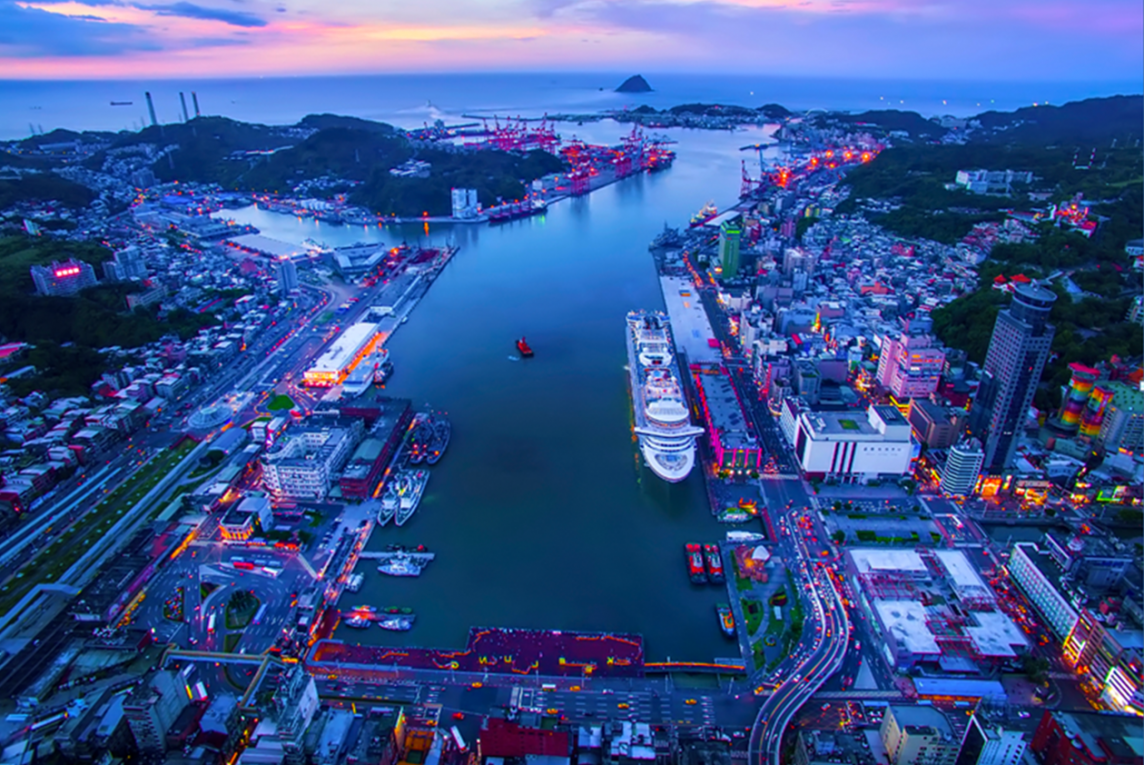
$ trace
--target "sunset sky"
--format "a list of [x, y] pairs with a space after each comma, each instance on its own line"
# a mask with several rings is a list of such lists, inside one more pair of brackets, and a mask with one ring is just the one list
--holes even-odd
[[0, 79], [51, 78], [148, 78], [391, 72], [542, 71], [740, 72], [791, 75], [975, 80], [1138, 81], [1144, 68], [1144, 4], [1139, 0], [484, 0], [216, 0], [131, 2], [127, 0], [0, 0]]

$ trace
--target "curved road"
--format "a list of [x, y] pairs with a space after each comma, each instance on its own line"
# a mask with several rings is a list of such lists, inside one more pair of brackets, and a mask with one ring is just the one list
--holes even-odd
[[[801, 580], [811, 604], [804, 627], [804, 638], [795, 656], [802, 658], [794, 671], [766, 700], [760, 708], [749, 740], [749, 759], [757, 758], [757, 765], [781, 765], [782, 743], [783, 734], [795, 714], [807, 701], [841, 666], [847, 650], [850, 626], [846, 611], [831, 579], [831, 569], [822, 559], [822, 553], [827, 550], [825, 543], [810, 543], [806, 536], [799, 535], [794, 546]], [[798, 519], [803, 511], [791, 512], [785, 527], [798, 534]]]

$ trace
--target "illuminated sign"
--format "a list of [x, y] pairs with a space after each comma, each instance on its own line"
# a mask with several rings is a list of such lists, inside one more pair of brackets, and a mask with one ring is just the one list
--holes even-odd
[[81, 268], [77, 266], [68, 267], [55, 270], [53, 275], [57, 278], [61, 278], [78, 275], [81, 271]]

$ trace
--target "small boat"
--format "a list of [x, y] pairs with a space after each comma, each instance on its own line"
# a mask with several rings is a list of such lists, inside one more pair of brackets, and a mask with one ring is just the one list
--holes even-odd
[[428, 450], [428, 444], [432, 434], [431, 420], [428, 416], [418, 415], [416, 422], [410, 434], [409, 459], [410, 464], [421, 464], [425, 460]]
[[378, 511], [378, 525], [384, 526], [395, 517], [398, 506], [397, 481], [392, 479], [386, 487], [381, 500], [381, 504]]
[[112, 106], [126, 106], [133, 105], [133, 101], [111, 101], [110, 104]]
[[704, 584], [708, 581], [705, 569], [704, 558], [700, 544], [690, 543], [685, 545], [685, 552], [687, 561], [689, 577], [691, 582], [697, 584]]
[[725, 582], [725, 575], [720, 551], [718, 546], [714, 544], [704, 544], [703, 548], [706, 565], [707, 575], [710, 582], [714, 584]]
[[434, 421], [432, 428], [432, 435], [428, 447], [428, 452], [426, 458], [426, 462], [430, 465], [435, 465], [440, 459], [449, 442], [451, 435], [451, 424], [446, 419], [439, 419]]
[[370, 627], [370, 621], [362, 616], [356, 615], [352, 615], [345, 619], [344, 623], [347, 627], [355, 629], [362, 629]]
[[406, 473], [407, 479], [406, 487], [399, 497], [395, 520], [397, 526], [402, 526], [413, 514], [417, 508], [422, 497], [429, 477], [428, 470], [419, 470], [414, 473]]
[[526, 340], [523, 336], [514, 342], [522, 357], [527, 358], [531, 357], [535, 354], [526, 341]]
[[356, 573], [349, 576], [345, 585], [345, 589], [347, 592], [356, 593], [360, 591], [364, 582], [364, 575]]
[[380, 628], [390, 631], [407, 631], [411, 629], [414, 623], [416, 617], [412, 615], [399, 615], [397, 616], [389, 616], [379, 619], [377, 623]]
[[718, 604], [716, 608], [720, 623], [720, 626], [725, 636], [733, 638], [736, 634], [736, 625], [731, 607], [727, 604]]
[[385, 574], [390, 576], [407, 577], [417, 577], [423, 572], [424, 564], [408, 555], [398, 553], [388, 558], [381, 563], [377, 569], [379, 573]]

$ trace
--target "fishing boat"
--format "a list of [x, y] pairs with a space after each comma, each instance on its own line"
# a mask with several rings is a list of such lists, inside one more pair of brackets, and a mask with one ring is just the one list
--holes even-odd
[[428, 452], [426, 458], [426, 462], [430, 465], [435, 465], [440, 459], [449, 442], [451, 435], [451, 425], [448, 420], [442, 418], [434, 421], [432, 427], [432, 434], [428, 446]]
[[425, 470], [419, 470], [414, 473], [405, 473], [406, 481], [404, 490], [399, 494], [397, 510], [395, 516], [396, 526], [403, 526], [416, 510], [423, 495], [429, 476], [429, 472]]
[[378, 621], [378, 626], [382, 629], [390, 631], [407, 631], [411, 629], [414, 623], [416, 617], [413, 615], [394, 615], [382, 617]]
[[531, 357], [535, 354], [523, 336], [514, 342], [522, 357], [527, 358]]
[[721, 628], [725, 636], [733, 638], [736, 634], [736, 625], [731, 607], [727, 604], [718, 604], [716, 608]]

